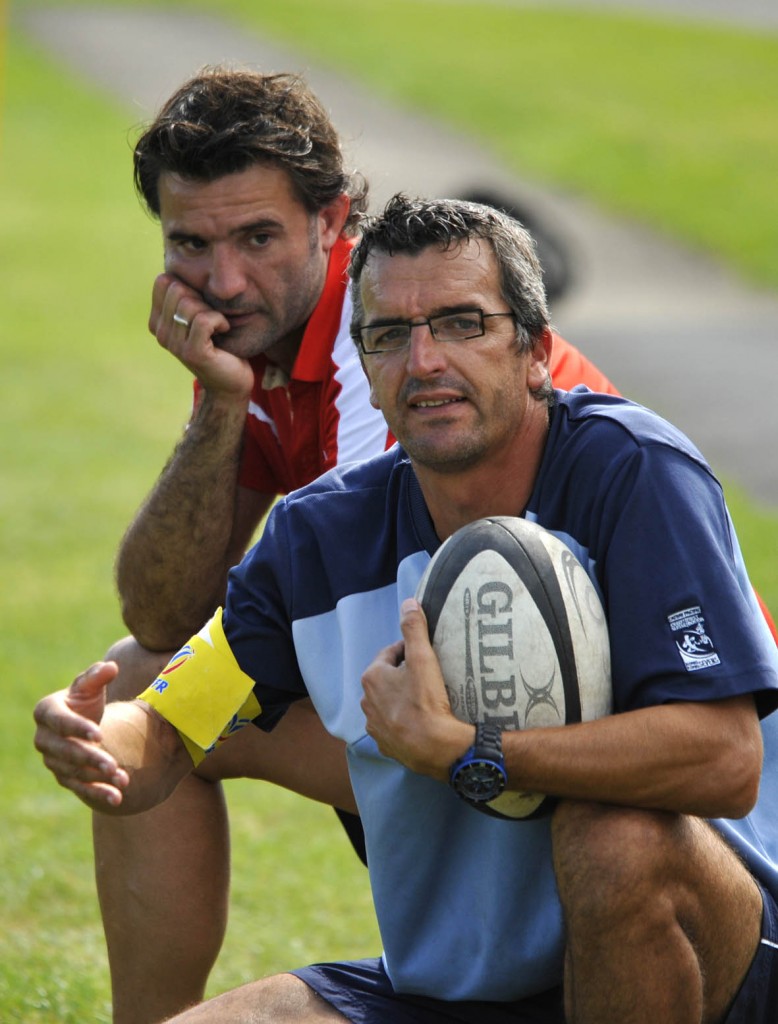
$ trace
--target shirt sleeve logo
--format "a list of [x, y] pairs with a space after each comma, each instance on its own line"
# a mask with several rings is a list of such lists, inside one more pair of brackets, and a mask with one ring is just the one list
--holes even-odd
[[194, 656], [195, 650], [190, 642], [181, 648], [161, 671], [159, 676], [155, 682], [154, 687], [159, 692], [163, 692], [168, 685], [164, 678], [184, 665], [190, 658]]
[[687, 671], [692, 672], [720, 664], [720, 659], [714, 648], [713, 642], [706, 630], [704, 618], [698, 605], [676, 612], [668, 616], [668, 622], [673, 633], [677, 649]]

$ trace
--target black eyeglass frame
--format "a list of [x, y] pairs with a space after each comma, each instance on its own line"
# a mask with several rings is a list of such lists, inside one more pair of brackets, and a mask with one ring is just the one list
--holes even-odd
[[[489, 318], [504, 317], [511, 317], [516, 323], [516, 315], [512, 312], [485, 313], [481, 308], [475, 307], [467, 309], [458, 310], [412, 321], [408, 320], [391, 321], [383, 323], [364, 325], [354, 330], [352, 334], [358, 341], [363, 355], [368, 355], [384, 354], [401, 351], [410, 345], [411, 331], [413, 327], [427, 325], [435, 341], [440, 341], [436, 328], [436, 321], [446, 320], [454, 317], [478, 314], [480, 321], [480, 329], [474, 333], [468, 334], [456, 339], [443, 339], [441, 343], [455, 343], [474, 339], [485, 335], [486, 331], [484, 321]], [[365, 344], [363, 332], [394, 327], [408, 327], [407, 338], [401, 345], [393, 347], [368, 349]]]

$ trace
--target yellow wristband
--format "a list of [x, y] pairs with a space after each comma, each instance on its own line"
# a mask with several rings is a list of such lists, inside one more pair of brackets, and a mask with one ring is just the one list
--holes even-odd
[[222, 611], [221, 607], [206, 625], [175, 655], [153, 683], [139, 696], [178, 730], [193, 761], [197, 764], [222, 741], [257, 717], [262, 709], [253, 694], [254, 680], [240, 669], [225, 637], [222, 624]]

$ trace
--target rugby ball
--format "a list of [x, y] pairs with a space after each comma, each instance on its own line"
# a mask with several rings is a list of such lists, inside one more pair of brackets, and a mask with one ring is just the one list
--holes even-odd
[[[432, 557], [415, 593], [426, 615], [431, 642], [439, 660], [453, 714], [465, 722], [494, 721], [506, 730], [556, 726], [596, 719], [612, 712], [609, 635], [602, 605], [590, 578], [571, 550], [558, 537], [532, 522], [516, 517], [495, 517], [475, 521], [450, 536]], [[489, 814], [512, 819], [535, 818], [549, 812], [554, 803], [541, 794], [507, 790], [480, 808]]]

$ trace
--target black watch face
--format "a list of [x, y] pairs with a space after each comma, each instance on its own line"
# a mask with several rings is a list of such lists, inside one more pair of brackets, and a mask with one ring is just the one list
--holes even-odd
[[455, 790], [467, 799], [476, 802], [485, 802], [493, 799], [502, 792], [505, 784], [504, 774], [496, 763], [485, 761], [474, 761], [464, 766], [457, 772], [453, 782]]

